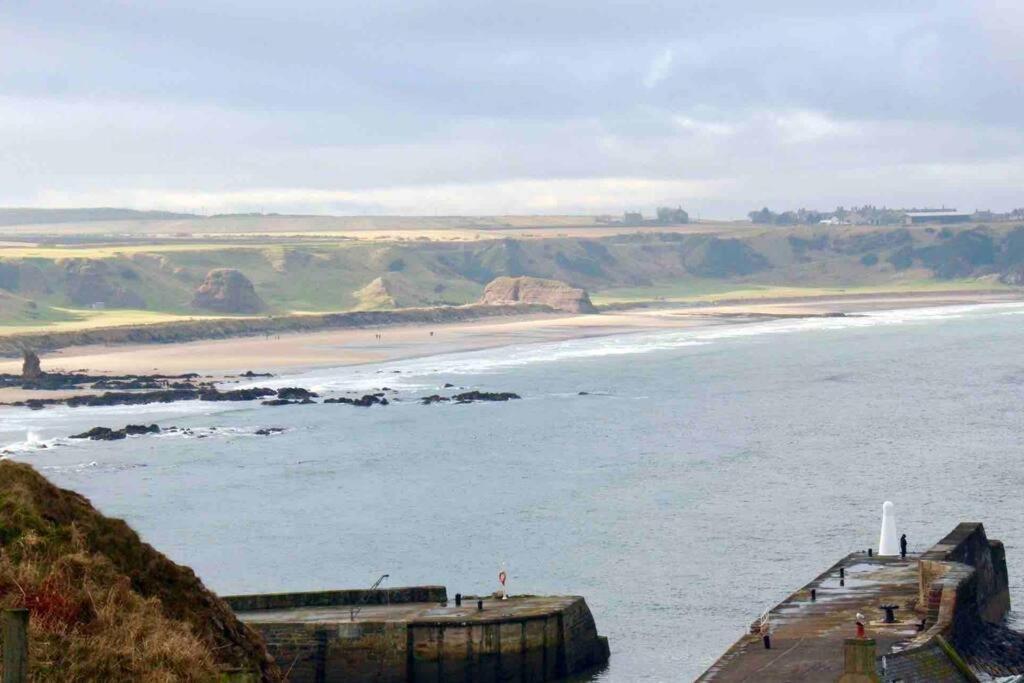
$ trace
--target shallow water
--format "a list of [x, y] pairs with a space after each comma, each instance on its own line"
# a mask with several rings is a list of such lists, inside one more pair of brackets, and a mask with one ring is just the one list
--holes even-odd
[[[451, 592], [490, 592], [502, 561], [508, 564], [511, 592], [585, 594], [602, 633], [610, 637], [613, 660], [600, 681], [677, 680], [695, 677], [761, 613], [846, 553], [877, 544], [882, 500], [895, 501], [898, 526], [917, 551], [936, 541], [961, 520], [983, 520], [990, 535], [1007, 543], [1013, 598], [1024, 601], [1024, 467], [1020, 466], [1024, 385], [1024, 304], [882, 312], [859, 318], [787, 320], [534, 345], [311, 373], [279, 382], [333, 392], [391, 386], [403, 400], [385, 408], [320, 405], [271, 408], [193, 403], [148, 409], [122, 408], [0, 411], [0, 439], [54, 480], [88, 495], [106, 513], [126, 518], [153, 545], [196, 570], [213, 589], [225, 593], [368, 586], [381, 573], [391, 574], [390, 584], [444, 583]], [[210, 429], [188, 437], [169, 435], [106, 443], [67, 443], [59, 438], [95, 425], [115, 426], [142, 421]], [[505, 404], [419, 405], [413, 397], [437, 392], [444, 382], [486, 390], [519, 392], [525, 398]], [[288, 426], [285, 434], [263, 437], [251, 435], [260, 426]]]

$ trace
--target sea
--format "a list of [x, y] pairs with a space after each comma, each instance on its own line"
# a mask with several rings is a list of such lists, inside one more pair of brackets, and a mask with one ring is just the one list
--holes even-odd
[[[59, 485], [80, 491], [106, 514], [126, 519], [146, 540], [178, 562], [191, 566], [210, 588], [222, 594], [368, 587], [384, 573], [387, 585], [444, 584], [450, 593], [485, 594], [498, 589], [498, 571], [505, 567], [511, 594], [583, 594], [611, 648], [610, 665], [590, 678], [595, 681], [676, 681], [694, 679], [746, 630], [752, 620], [849, 552], [878, 546], [882, 502], [890, 500], [913, 553], [931, 546], [961, 521], [983, 521], [989, 535], [1006, 543], [1013, 601], [1024, 605], [1024, 303], [877, 311], [851, 317], [772, 320], [534, 344], [330, 369], [250, 382], [253, 386], [303, 386], [327, 396], [352, 396], [387, 387], [391, 405], [363, 408], [340, 404], [282, 406], [190, 402], [156, 407], [0, 409], [0, 440], [10, 458], [30, 463]], [[144, 422], [189, 429], [113, 442], [70, 441], [65, 437], [92, 427]], [[462, 390], [515, 392], [523, 398], [506, 402], [422, 405], [419, 397]], [[257, 429], [283, 426], [280, 434], [259, 436]]]

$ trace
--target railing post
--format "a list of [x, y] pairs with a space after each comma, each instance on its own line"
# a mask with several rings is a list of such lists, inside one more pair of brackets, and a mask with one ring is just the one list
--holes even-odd
[[28, 683], [28, 637], [29, 611], [25, 609], [8, 609], [3, 612], [2, 636], [3, 640], [3, 683]]

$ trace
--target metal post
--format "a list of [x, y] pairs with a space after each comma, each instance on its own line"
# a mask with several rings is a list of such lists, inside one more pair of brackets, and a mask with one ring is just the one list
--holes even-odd
[[810, 592], [810, 598], [812, 602], [816, 601], [816, 589], [812, 588]]
[[28, 683], [28, 637], [29, 611], [25, 609], [6, 609], [3, 614], [2, 636], [3, 640], [3, 683]]

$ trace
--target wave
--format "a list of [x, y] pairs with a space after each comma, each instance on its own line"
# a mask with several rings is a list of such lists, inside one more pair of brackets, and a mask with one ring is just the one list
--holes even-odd
[[[124, 440], [131, 440], [140, 438], [153, 439], [196, 439], [242, 437], [259, 437], [263, 438], [280, 435], [292, 430], [288, 428], [266, 428], [257, 426], [245, 427], [212, 427], [169, 427], [156, 434], [128, 435]], [[48, 439], [41, 438], [37, 432], [29, 430], [24, 441], [19, 441], [0, 447], [0, 459], [15, 455], [36, 454], [56, 448], [65, 447], [85, 446], [96, 442], [88, 439], [72, 439], [68, 437], [60, 437]], [[267, 429], [274, 430], [265, 433]]]
[[641, 354], [714, 344], [732, 340], [782, 334], [825, 332], [886, 326], [924, 324], [990, 315], [1024, 315], [1024, 303], [995, 303], [889, 310], [839, 317], [811, 317], [745, 321], [692, 329], [647, 331], [561, 341], [515, 345], [493, 349], [452, 353], [380, 364], [324, 369], [248, 384], [242, 387], [269, 386], [276, 389], [285, 386], [301, 386], [317, 392], [357, 392], [389, 388], [401, 391], [431, 391], [439, 389], [440, 378], [457, 376], [496, 374], [520, 366], [614, 356]]

